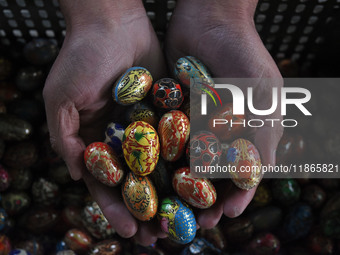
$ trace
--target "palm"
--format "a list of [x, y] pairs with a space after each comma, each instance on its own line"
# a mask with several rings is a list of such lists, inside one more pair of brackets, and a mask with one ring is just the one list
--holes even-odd
[[150, 226], [139, 228], [134, 218], [130, 215], [120, 197], [120, 189], [111, 189], [96, 181], [86, 170], [83, 161], [83, 153], [88, 144], [95, 141], [102, 141], [105, 127], [110, 120], [117, 120], [114, 115], [118, 107], [113, 101], [111, 92], [114, 81], [128, 68], [132, 66], [142, 66], [148, 69], [155, 78], [162, 77], [165, 66], [159, 44], [147, 17], [145, 13], [134, 18], [130, 18], [121, 24], [115, 24], [109, 27], [87, 27], [83, 30], [71, 31], [66, 37], [61, 50], [49, 74], [44, 90], [44, 95], [46, 110], [52, 145], [63, 158], [68, 166], [70, 173], [75, 180], [83, 177], [93, 197], [98, 203], [108, 220], [121, 235], [129, 237], [135, 234], [138, 228], [138, 235], [144, 237], [140, 240], [150, 239], [154, 240], [156, 235]]
[[[178, 58], [188, 55], [194, 56], [201, 60], [208, 68], [211, 72], [213, 77], [238, 78], [275, 78], [276, 83], [271, 86], [282, 86], [281, 76], [272, 58], [263, 45], [259, 37], [251, 20], [238, 19], [234, 14], [222, 13], [222, 19], [212, 13], [209, 12], [209, 8], [203, 8], [190, 1], [180, 1], [172, 17], [167, 34], [166, 47], [166, 54], [168, 63], [172, 68]], [[228, 216], [233, 217], [237, 216], [243, 211], [254, 195], [255, 189], [250, 190], [249, 192], [239, 190], [231, 185], [226, 185], [222, 182], [217, 184], [217, 189], [219, 196], [217, 203], [211, 208], [200, 213], [198, 220], [199, 224], [203, 227], [211, 227], [216, 225], [223, 213]], [[275, 164], [275, 149], [282, 133], [282, 128], [274, 129], [266, 126], [253, 133], [252, 139], [259, 150], [264, 164]], [[263, 95], [256, 105], [268, 110], [271, 102], [271, 87], [265, 86], [257, 89]], [[281, 118], [276, 111], [272, 117]]]

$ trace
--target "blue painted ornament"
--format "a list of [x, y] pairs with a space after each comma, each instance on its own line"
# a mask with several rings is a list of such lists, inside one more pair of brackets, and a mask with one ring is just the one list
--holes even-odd
[[31, 253], [25, 250], [21, 249], [16, 249], [12, 250], [9, 254], [10, 255], [31, 255]]
[[158, 213], [158, 217], [161, 225], [161, 229], [168, 234], [169, 239], [181, 244], [186, 244], [190, 242], [195, 238], [196, 232], [196, 221], [193, 212], [186, 203], [182, 202], [179, 198], [175, 197], [168, 197], [163, 199], [161, 203], [160, 209]]
[[110, 146], [116, 153], [119, 156], [121, 156], [123, 152], [122, 149], [122, 140], [124, 133], [125, 130], [123, 126], [117, 123], [110, 122], [107, 126], [105, 134], [105, 138], [104, 142]]

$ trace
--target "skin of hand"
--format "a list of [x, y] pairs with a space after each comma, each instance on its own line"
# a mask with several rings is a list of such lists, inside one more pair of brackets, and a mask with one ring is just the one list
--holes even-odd
[[119, 110], [119, 106], [115, 105], [112, 98], [112, 87], [116, 79], [127, 69], [132, 66], [142, 66], [148, 69], [155, 79], [165, 76], [165, 63], [159, 43], [140, 0], [128, 0], [120, 1], [102, 0], [98, 1], [86, 0], [60, 0], [60, 6], [66, 20], [67, 32], [60, 52], [47, 78], [43, 93], [52, 147], [60, 154], [66, 163], [73, 179], [78, 180], [83, 178], [94, 200], [98, 203], [107, 219], [115, 230], [123, 237], [134, 237], [137, 242], [145, 245], [153, 243], [159, 238], [166, 236], [152, 223], [138, 223], [126, 208], [121, 196], [121, 188], [109, 188], [95, 180], [85, 167], [83, 155], [87, 145], [96, 141], [102, 141], [106, 125], [113, 119], [115, 110]]
[[[269, 109], [271, 105], [271, 99], [272, 87], [283, 87], [282, 77], [275, 63], [263, 44], [255, 28], [253, 17], [257, 4], [256, 0], [245, 1], [219, 0], [208, 1], [202, 0], [179, 0], [169, 25], [165, 46], [166, 54], [169, 67], [173, 68], [177, 59], [184, 56], [194, 56], [203, 62], [215, 78], [269, 78], [271, 79], [254, 88], [254, 104], [257, 109]], [[229, 181], [227, 186], [224, 180], [216, 183], [216, 188], [218, 196], [217, 202], [210, 208], [199, 212], [197, 219], [199, 225], [204, 228], [214, 227], [219, 221], [223, 214], [229, 217], [239, 216], [245, 209], [253, 197], [257, 187], [247, 191], [239, 189]], [[263, 165], [275, 165], [276, 148], [284, 130], [279, 124], [274, 127], [266, 125], [261, 128], [252, 129], [251, 139], [259, 150]], [[257, 117], [263, 119], [283, 119], [278, 109], [271, 116]], [[242, 88], [244, 95], [246, 95], [246, 88]]]

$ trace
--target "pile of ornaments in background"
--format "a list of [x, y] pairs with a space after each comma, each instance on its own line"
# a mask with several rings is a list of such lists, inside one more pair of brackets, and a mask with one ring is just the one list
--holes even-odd
[[[145, 91], [136, 88], [120, 89], [119, 84], [128, 84], [129, 72], [137, 72], [145, 78], [152, 75], [142, 68], [131, 68], [113, 86], [114, 101], [123, 104], [131, 104], [131, 94], [146, 99], [131, 106], [125, 106], [127, 110], [124, 118], [108, 124], [107, 131], [103, 130], [103, 140], [88, 146], [84, 156], [89, 170], [99, 181], [122, 189], [122, 198], [130, 211], [138, 220], [146, 220], [157, 217], [163, 230], [168, 232], [169, 238], [159, 240], [151, 247], [143, 247], [134, 243], [132, 239], [121, 239], [105, 218], [97, 204], [91, 198], [83, 182], [71, 180], [66, 165], [51, 149], [41, 93], [46, 76], [58, 52], [57, 44], [45, 39], [36, 39], [23, 46], [21, 55], [11, 51], [3, 53], [0, 58], [0, 187], [1, 194], [0, 223], [0, 254], [184, 254], [337, 254], [340, 250], [340, 210], [339, 181], [335, 179], [292, 179], [262, 180], [251, 203], [242, 215], [232, 220], [223, 216], [216, 228], [196, 230], [194, 214], [189, 205], [204, 208], [211, 206], [218, 197], [217, 192], [210, 192], [210, 199], [203, 206], [200, 200], [190, 200], [187, 194], [176, 187], [183, 176], [188, 174], [188, 154], [192, 154], [190, 142], [185, 154], [189, 133], [181, 130], [180, 142], [174, 142], [176, 136], [170, 133], [189, 126], [189, 104], [184, 86], [175, 80], [167, 78], [156, 82]], [[279, 163], [303, 162], [305, 158], [313, 157], [316, 148], [309, 149], [308, 139], [296, 133], [285, 133], [279, 145], [277, 158]], [[190, 217], [179, 219], [185, 231], [189, 229], [184, 235], [171, 220], [178, 211]], [[232, 145], [223, 144], [217, 149], [219, 157], [226, 157], [226, 149]], [[110, 155], [105, 164], [94, 159], [99, 150], [101, 155]], [[136, 205], [138, 198], [146, 199], [146, 194], [153, 203]], [[150, 151], [150, 158], [144, 158], [139, 146]], [[170, 120], [177, 119], [181, 125], [168, 126]], [[204, 180], [205, 187], [213, 187], [209, 180]], [[190, 239], [182, 242], [177, 236]], [[118, 171], [101, 171], [113, 168]], [[205, 133], [202, 140], [206, 139], [209, 134]]]

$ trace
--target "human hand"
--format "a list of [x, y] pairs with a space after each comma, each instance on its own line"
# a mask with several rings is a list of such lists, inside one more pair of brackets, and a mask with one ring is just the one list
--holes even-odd
[[123, 237], [135, 237], [140, 244], [150, 244], [156, 241], [158, 237], [165, 237], [162, 233], [151, 224], [137, 222], [127, 209], [121, 197], [121, 188], [109, 188], [95, 180], [85, 167], [83, 153], [89, 143], [96, 141], [102, 141], [106, 125], [112, 120], [118, 107], [114, 105], [112, 97], [112, 87], [116, 79], [127, 69], [132, 66], [141, 66], [147, 68], [156, 79], [164, 76], [165, 64], [159, 43], [140, 0], [113, 1], [109, 0], [93, 1], [89, 0], [75, 1], [60, 1], [61, 8], [65, 17], [67, 28], [66, 36], [60, 52], [48, 76], [43, 92], [45, 103], [48, 124], [52, 146], [64, 159], [74, 180], [83, 178], [94, 200], [98, 203], [107, 219], [115, 230]]
[[[169, 25], [166, 42], [166, 56], [170, 67], [174, 67], [175, 62], [182, 56], [194, 56], [207, 66], [214, 78], [260, 78], [270, 78], [270, 82], [266, 82], [254, 88], [254, 104], [257, 109], [269, 109], [271, 105], [272, 87], [282, 87], [283, 81], [277, 66], [264, 46], [255, 28], [253, 17], [257, 4], [256, 0], [247, 1], [219, 0], [214, 1], [194, 0], [179, 0]], [[230, 182], [227, 186], [224, 180], [215, 184], [219, 199], [211, 208], [199, 212], [197, 221], [202, 228], [211, 228], [217, 224], [223, 213], [229, 217], [237, 217], [244, 211], [254, 195], [256, 188], [247, 191], [239, 189]], [[277, 145], [282, 135], [283, 128], [279, 126], [272, 128], [271, 122], [267, 123], [261, 128], [252, 129], [251, 139], [260, 152], [263, 165], [274, 165]], [[258, 118], [265, 119], [282, 119], [279, 111], [275, 111], [272, 115]], [[242, 90], [246, 92], [245, 86]]]

